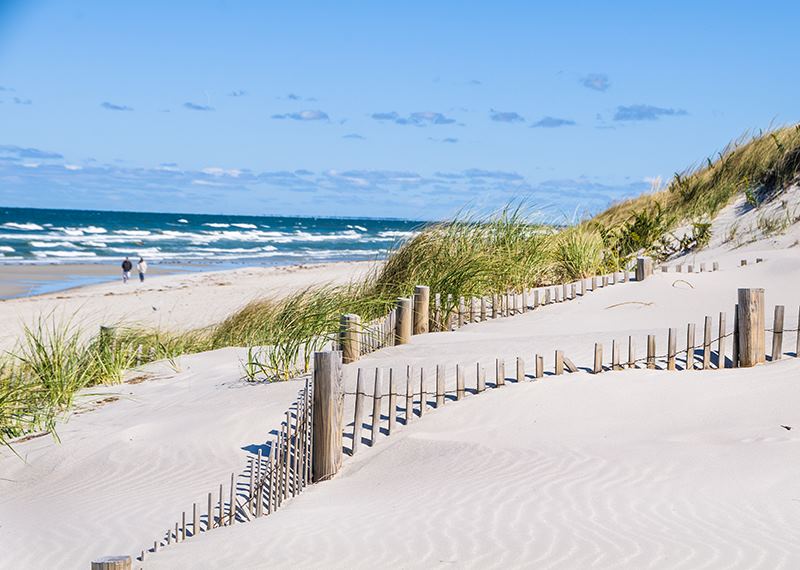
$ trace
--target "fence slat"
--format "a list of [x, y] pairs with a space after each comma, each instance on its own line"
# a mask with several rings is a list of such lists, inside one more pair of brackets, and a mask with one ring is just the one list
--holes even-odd
[[535, 379], [541, 379], [543, 376], [543, 356], [536, 354], [535, 357], [535, 370], [534, 375]]
[[704, 323], [703, 355], [702, 367], [704, 370], [710, 368], [711, 356], [712, 316], [706, 316]]
[[695, 356], [694, 352], [695, 346], [695, 324], [690, 322], [687, 326], [687, 342], [685, 370], [694, 370], [695, 366]]
[[771, 359], [773, 362], [782, 358], [783, 345], [784, 312], [786, 308], [782, 305], [776, 305], [774, 311], [773, 331]]
[[361, 436], [363, 423], [364, 403], [364, 370], [359, 368], [357, 374], [357, 383], [356, 388], [353, 433], [353, 439], [351, 449], [351, 455], [355, 454], [360, 446], [361, 442]]
[[667, 364], [667, 370], [675, 370], [676, 366], [675, 359], [676, 361], [677, 341], [677, 328], [670, 328], [668, 334], [668, 341]]
[[636, 353], [635, 342], [633, 336], [629, 336], [628, 341], [628, 368], [636, 368], [636, 360], [635, 351]]
[[371, 420], [371, 438], [370, 445], [375, 446], [380, 431], [381, 413], [382, 385], [382, 370], [378, 367], [375, 372], [373, 395], [373, 404]]
[[394, 369], [390, 368], [389, 373], [389, 391], [388, 396], [389, 414], [387, 435], [391, 435], [395, 431], [396, 423], [396, 384], [394, 380]]
[[477, 363], [476, 370], [477, 377], [476, 380], [476, 392], [479, 393], [483, 392], [485, 389], [485, 370], [483, 366], [479, 363]]
[[462, 400], [465, 395], [465, 384], [464, 371], [462, 365], [456, 363], [456, 400]]
[[612, 370], [621, 370], [622, 368], [620, 364], [620, 352], [618, 340], [614, 339], [612, 341]]
[[495, 387], [505, 386], [505, 364], [503, 358], [496, 358], [495, 377]]
[[409, 422], [413, 417], [413, 395], [412, 380], [411, 367], [409, 364], [406, 368], [406, 387], [405, 410], [405, 423], [407, 426]]
[[564, 370], [564, 354], [562, 350], [556, 350], [554, 357], [554, 371], [555, 375], [562, 375]]
[[425, 389], [425, 372], [424, 368], [420, 368], [419, 387], [420, 385], [420, 417], [422, 417], [425, 410], [427, 406], [427, 395]]
[[726, 328], [726, 315], [723, 311], [719, 313], [718, 345], [717, 354], [718, 352], [717, 363], [717, 369], [722, 369], [726, 367], [725, 348], [725, 337], [727, 333]]
[[436, 391], [435, 398], [436, 409], [441, 408], [445, 402], [445, 380], [446, 370], [444, 365], [437, 365], [436, 368], [435, 387]]
[[594, 358], [593, 373], [596, 374], [603, 372], [602, 361], [602, 343], [595, 343], [594, 354]]
[[525, 379], [525, 365], [524, 361], [522, 357], [518, 356], [516, 359], [516, 379], [517, 383], [522, 383]]
[[655, 369], [656, 365], [655, 366], [656, 343], [655, 335], [647, 335], [647, 349], [646, 364], [648, 369]]

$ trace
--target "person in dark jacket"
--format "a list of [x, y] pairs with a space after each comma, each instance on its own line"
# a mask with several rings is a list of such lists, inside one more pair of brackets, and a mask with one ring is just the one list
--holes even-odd
[[127, 256], [121, 265], [123, 276], [123, 283], [127, 283], [130, 278], [131, 271], [133, 267], [132, 263]]

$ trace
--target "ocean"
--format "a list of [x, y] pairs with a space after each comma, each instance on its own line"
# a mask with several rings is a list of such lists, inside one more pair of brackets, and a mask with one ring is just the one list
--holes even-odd
[[245, 264], [276, 265], [377, 259], [384, 256], [391, 247], [412, 235], [422, 222], [379, 219], [352, 219], [157, 213], [11, 208], [0, 208], [0, 264], [102, 263], [117, 262], [126, 256], [144, 258], [149, 262], [177, 264]]

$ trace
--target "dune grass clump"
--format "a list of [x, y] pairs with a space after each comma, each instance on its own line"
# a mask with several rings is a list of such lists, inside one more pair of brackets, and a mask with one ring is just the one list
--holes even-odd
[[386, 296], [406, 295], [418, 284], [426, 284], [434, 291], [443, 295], [464, 296], [483, 294], [534, 285], [547, 279], [551, 270], [548, 260], [549, 254], [549, 239], [553, 232], [552, 227], [532, 223], [521, 207], [509, 207], [498, 213], [482, 217], [466, 215], [447, 222], [424, 226], [415, 237], [401, 244], [392, 252], [374, 279], [373, 290]]
[[633, 216], [659, 207], [668, 227], [673, 228], [677, 223], [712, 217], [735, 196], [741, 193], [749, 196], [748, 202], [754, 207], [797, 180], [800, 169], [800, 125], [791, 125], [752, 136], [747, 133], [728, 144], [714, 159], [708, 158], [703, 162], [676, 174], [665, 189], [616, 204], [594, 217], [589, 224], [611, 228], [623, 224]]

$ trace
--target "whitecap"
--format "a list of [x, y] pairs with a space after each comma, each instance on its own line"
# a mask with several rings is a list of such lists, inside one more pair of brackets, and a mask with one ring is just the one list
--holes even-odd
[[0, 252], [15, 252], [15, 250], [13, 247], [9, 246], [0, 246]]
[[224, 223], [204, 223], [203, 226], [211, 227], [216, 228], [226, 228], [230, 227], [230, 224]]
[[24, 223], [8, 222], [3, 224], [2, 223], [2, 227], [13, 229], [32, 231], [37, 230], [43, 230], [44, 228], [38, 224], [32, 223]]
[[135, 237], [140, 237], [152, 235], [150, 231], [142, 230], [116, 230], [114, 233], [121, 235]]
[[257, 227], [256, 225], [247, 223], [232, 223], [231, 226], [244, 229], [256, 229]]
[[73, 243], [65, 241], [33, 241], [29, 242], [32, 247], [40, 248], [71, 247], [75, 248], [79, 247]]
[[188, 220], [184, 219], [185, 218], [181, 218], [177, 220], [178, 223], [182, 223], [185, 224], [189, 223]]
[[37, 251], [32, 253], [37, 257], [50, 257], [73, 258], [96, 257], [96, 255], [94, 252], [82, 251]]

